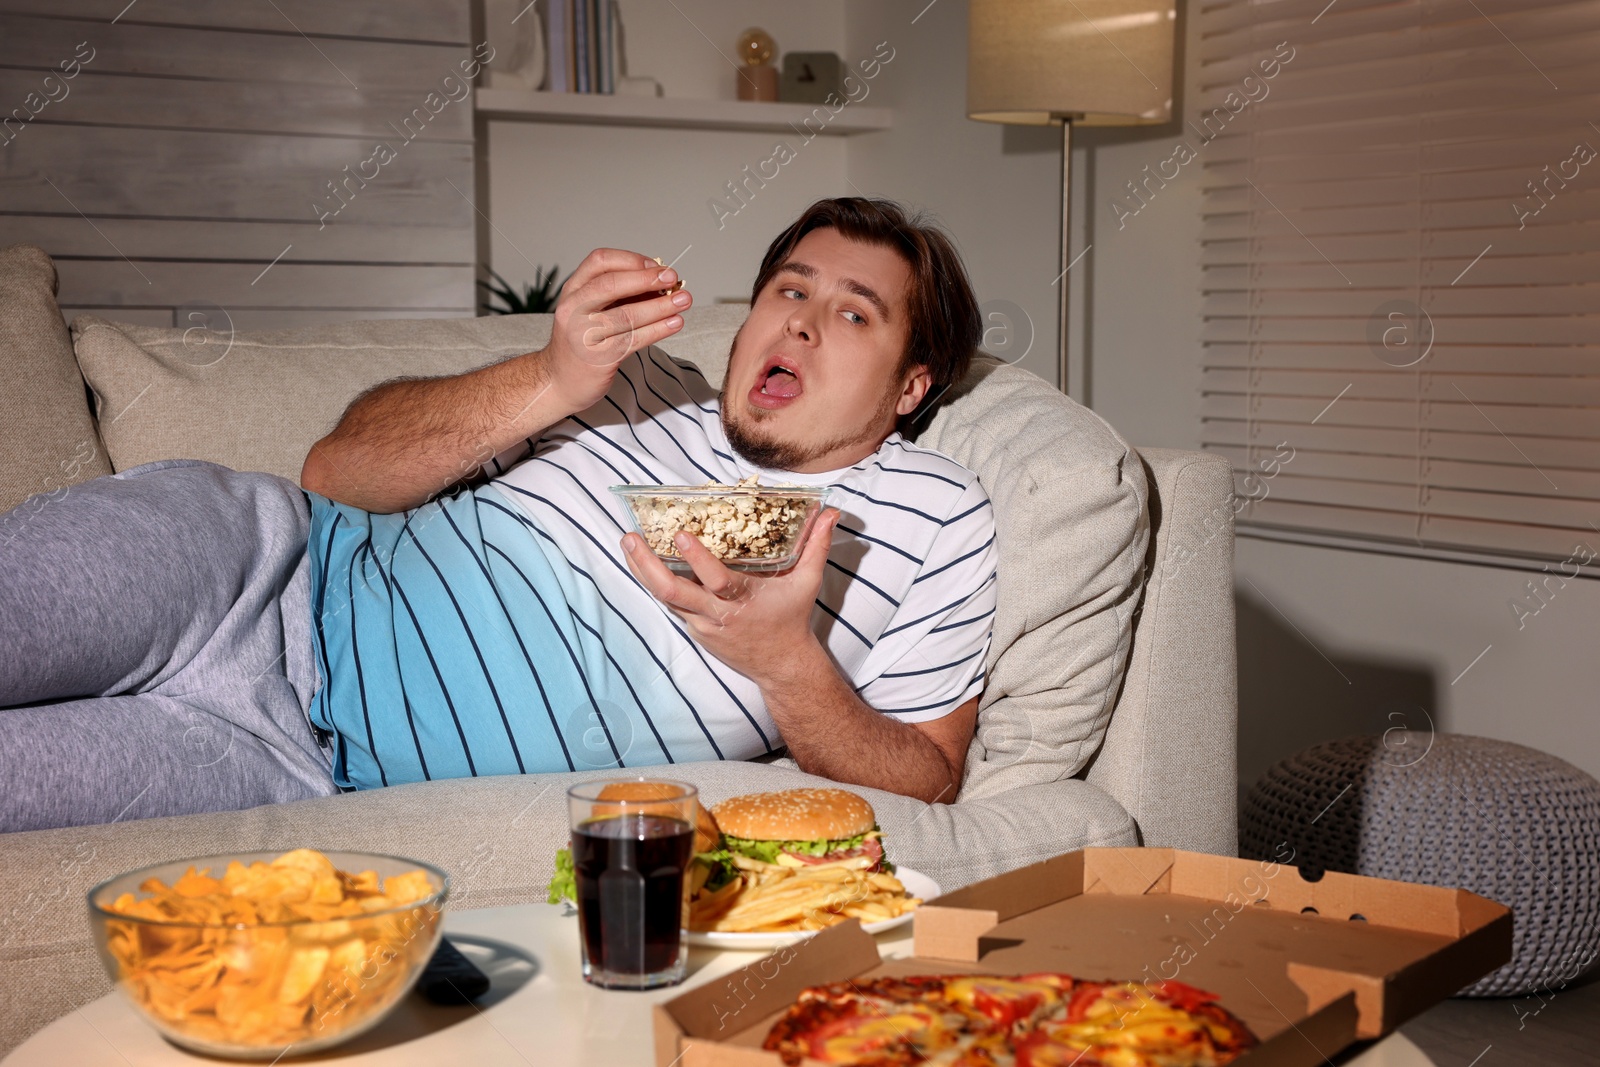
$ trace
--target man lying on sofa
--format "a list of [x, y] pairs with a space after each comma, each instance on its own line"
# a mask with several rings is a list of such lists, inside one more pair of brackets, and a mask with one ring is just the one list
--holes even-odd
[[[160, 462], [77, 487], [13, 538], [0, 578], [0, 707], [30, 706], [0, 715], [0, 764], [8, 786], [1, 830], [234, 808], [433, 778], [757, 758], [784, 745], [804, 771], [934, 801], [955, 799], [974, 726], [994, 612], [996, 551], [992, 508], [973, 474], [946, 456], [905, 443], [895, 426], [964, 375], [980, 334], [977, 307], [959, 257], [945, 236], [884, 201], [819, 200], [773, 242], [763, 260], [720, 396], [697, 371], [651, 346], [681, 329], [690, 298], [673, 271], [631, 251], [595, 250], [564, 286], [546, 348], [459, 376], [389, 382], [360, 397], [306, 459], [302, 493], [285, 480], [188, 461]], [[610, 485], [728, 483], [747, 478], [834, 488], [793, 569], [770, 576], [732, 572], [687, 533], [676, 541], [695, 578], [674, 575], [634, 532]]]

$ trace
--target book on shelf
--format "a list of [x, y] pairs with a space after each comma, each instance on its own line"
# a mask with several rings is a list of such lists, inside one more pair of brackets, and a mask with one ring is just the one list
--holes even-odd
[[573, 50], [578, 56], [578, 93], [594, 93], [594, 78], [589, 76], [592, 71], [592, 59], [589, 54], [594, 44], [594, 25], [589, 13], [589, 0], [577, 0], [574, 4], [578, 18], [573, 20], [574, 36]]
[[565, 43], [570, 35], [570, 5], [563, 0], [546, 0], [544, 13], [546, 17], [546, 45], [548, 52], [546, 87], [547, 91], [563, 93], [571, 91], [571, 69]]
[[618, 14], [615, 0], [545, 0], [546, 43], [549, 51], [547, 91], [582, 93], [616, 93], [616, 59]]

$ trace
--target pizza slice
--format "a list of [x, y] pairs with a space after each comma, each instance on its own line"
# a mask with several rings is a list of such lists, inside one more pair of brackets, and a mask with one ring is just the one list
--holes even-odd
[[807, 988], [771, 1029], [763, 1046], [794, 1066], [807, 1057], [820, 1062], [889, 1067], [923, 1063], [959, 1067], [1222, 1067], [1257, 1042], [1246, 1027], [1217, 1004], [1217, 996], [1176, 981], [1149, 983], [1080, 981], [1059, 973], [1019, 975], [935, 975], [848, 981]]
[[1060, 1015], [1042, 1020], [1030, 1034], [1015, 1044], [1017, 1067], [1224, 1067], [1257, 1042], [1243, 1023], [1215, 1003], [1217, 996], [1179, 981], [1148, 982], [1078, 982]]
[[1030, 1029], [1037, 1019], [1059, 1008], [1073, 983], [1066, 975], [1039, 974], [1014, 977], [983, 975], [889, 977], [836, 983], [805, 989], [787, 1014], [774, 1025], [763, 1047], [779, 1052], [789, 1064], [807, 1056], [825, 1062], [891, 1067], [908, 1063], [936, 1062], [954, 1067], [979, 1067], [1011, 1063], [1009, 1044], [1014, 1034]]

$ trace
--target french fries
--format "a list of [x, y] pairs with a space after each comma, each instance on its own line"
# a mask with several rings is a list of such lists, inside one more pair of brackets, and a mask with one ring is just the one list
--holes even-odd
[[789, 932], [818, 930], [853, 917], [865, 924], [895, 918], [915, 908], [922, 900], [908, 896], [902, 883], [892, 875], [879, 872], [870, 873], [850, 861], [817, 866], [793, 866], [763, 863], [736, 855], [731, 859], [741, 874], [717, 890], [698, 892], [691, 900], [690, 929], [703, 932]]

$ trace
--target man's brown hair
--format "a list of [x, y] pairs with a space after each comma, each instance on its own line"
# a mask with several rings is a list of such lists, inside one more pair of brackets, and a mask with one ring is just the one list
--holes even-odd
[[905, 295], [909, 324], [907, 344], [900, 368], [902, 374], [919, 364], [927, 367], [931, 380], [925, 407], [964, 377], [983, 333], [979, 309], [960, 255], [947, 235], [919, 213], [909, 217], [899, 203], [879, 198], [844, 197], [818, 200], [771, 243], [755, 279], [751, 296], [752, 304], [805, 235], [815, 229], [832, 227], [849, 240], [887, 247], [896, 251], [909, 263], [911, 278]]

